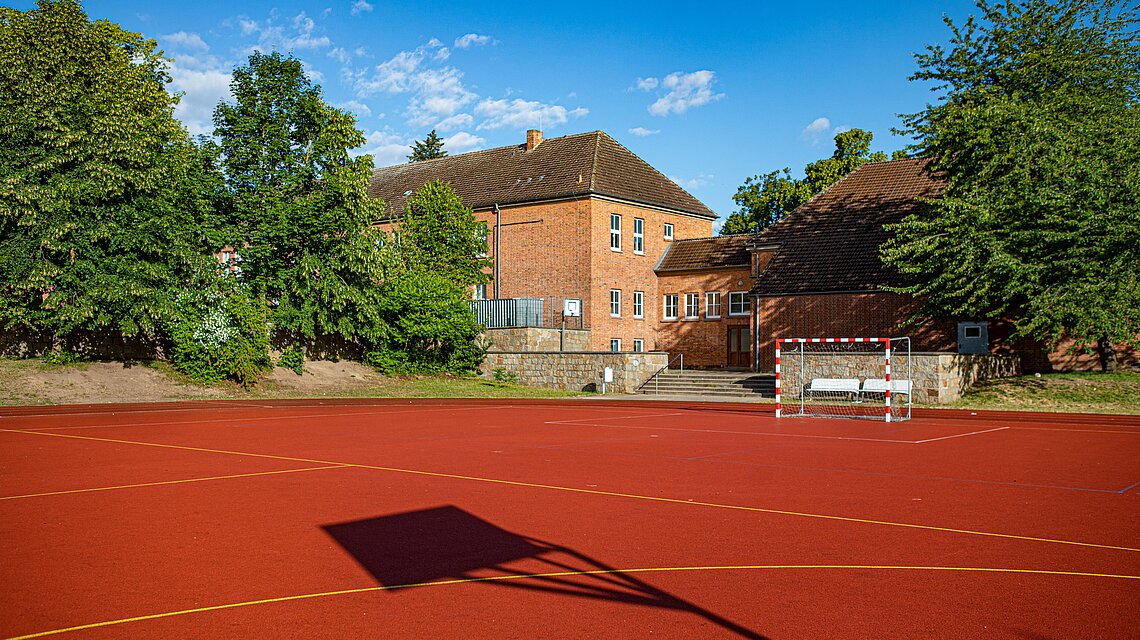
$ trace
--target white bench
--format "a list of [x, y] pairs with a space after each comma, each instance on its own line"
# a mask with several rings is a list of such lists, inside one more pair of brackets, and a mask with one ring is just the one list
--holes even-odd
[[808, 386], [806, 390], [809, 399], [814, 399], [815, 392], [826, 393], [843, 393], [850, 394], [854, 397], [858, 397], [860, 393], [860, 381], [856, 378], [813, 378]]
[[[888, 388], [888, 382], [884, 379], [867, 378], [863, 383], [861, 390], [861, 395], [870, 394], [885, 394]], [[892, 394], [905, 394], [910, 395], [912, 390], [911, 380], [891, 380], [889, 387]]]

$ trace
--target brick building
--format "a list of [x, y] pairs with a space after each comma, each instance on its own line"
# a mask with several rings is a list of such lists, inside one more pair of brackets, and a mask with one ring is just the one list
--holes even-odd
[[[954, 319], [908, 326], [907, 320], [917, 306], [914, 298], [885, 291], [884, 287], [902, 284], [901, 274], [880, 262], [879, 246], [890, 236], [884, 227], [920, 210], [919, 198], [937, 197], [946, 183], [927, 171], [928, 160], [909, 159], [863, 165], [777, 223], [753, 237], [754, 266], [752, 293], [755, 303], [757, 366], [762, 370], [773, 369], [775, 337], [875, 337], [909, 335], [915, 352], [953, 352], [959, 350], [959, 320], [983, 327], [989, 353], [1018, 354], [1024, 371], [1094, 369], [1097, 363], [1096, 355], [1067, 353], [1071, 344], [1063, 344], [1049, 354], [1040, 343], [1027, 340], [1010, 342], [1011, 326], [1001, 319]], [[1140, 362], [1135, 350], [1119, 349], [1118, 356], [1122, 365]]]
[[709, 236], [717, 214], [605, 133], [598, 131], [544, 140], [540, 131], [530, 130], [523, 144], [376, 169], [368, 193], [385, 201], [385, 225], [403, 214], [405, 199], [430, 180], [444, 180], [487, 226], [489, 253], [494, 262], [493, 282], [474, 296], [493, 298], [544, 298], [546, 319], [561, 313], [564, 298], [582, 301], [582, 325], [590, 330], [590, 349], [598, 351], [658, 351], [657, 328], [662, 312], [654, 267], [673, 240]]

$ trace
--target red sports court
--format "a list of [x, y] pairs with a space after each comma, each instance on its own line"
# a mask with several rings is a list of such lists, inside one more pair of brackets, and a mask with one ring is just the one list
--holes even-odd
[[591, 401], [339, 400], [4, 408], [0, 412], [0, 638], [468, 637], [499, 638], [1134, 638], [1140, 626], [1140, 417], [920, 411], [905, 423], [775, 417], [772, 406]]

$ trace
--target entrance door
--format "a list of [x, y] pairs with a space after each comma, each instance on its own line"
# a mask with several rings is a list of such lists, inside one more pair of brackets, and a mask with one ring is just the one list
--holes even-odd
[[728, 367], [748, 368], [751, 366], [749, 329], [746, 325], [728, 326]]

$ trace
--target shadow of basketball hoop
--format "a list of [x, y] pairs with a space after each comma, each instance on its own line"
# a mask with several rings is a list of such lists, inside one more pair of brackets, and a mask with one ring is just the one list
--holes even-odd
[[741, 637], [764, 640], [763, 636], [699, 606], [670, 594], [641, 580], [569, 548], [509, 532], [454, 506], [441, 506], [427, 509], [323, 526], [324, 530], [382, 585], [396, 590], [438, 581], [528, 574], [526, 579], [490, 580], [483, 584], [693, 613]]

